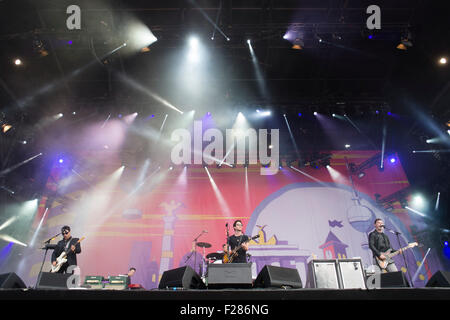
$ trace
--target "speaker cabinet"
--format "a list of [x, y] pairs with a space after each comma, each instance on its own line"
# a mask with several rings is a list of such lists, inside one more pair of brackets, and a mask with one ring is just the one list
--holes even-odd
[[341, 278], [341, 287], [344, 289], [354, 289], [358, 288], [362, 289], [366, 289], [366, 284], [364, 270], [360, 259], [339, 259], [337, 263], [340, 272]]
[[250, 263], [227, 263], [225, 264], [210, 264], [208, 268], [208, 276], [207, 278], [208, 288], [252, 288], [252, 272]]
[[266, 265], [260, 272], [257, 277], [254, 285], [255, 287], [274, 288], [281, 288], [285, 287], [296, 288], [302, 288], [302, 284], [300, 276], [297, 269], [280, 267], [276, 266]]
[[0, 274], [0, 288], [3, 289], [22, 289], [26, 288], [26, 286], [20, 277], [15, 273], [8, 273], [4, 274]]
[[380, 273], [380, 284], [381, 288], [387, 288], [404, 287], [408, 287], [410, 286], [403, 272], [401, 271], [396, 271], [398, 272], [394, 272]]
[[429, 280], [426, 285], [426, 287], [450, 287], [450, 272], [448, 271], [437, 271]]
[[64, 273], [62, 273], [41, 272], [38, 278], [37, 289], [68, 289], [68, 285], [67, 284], [72, 274], [68, 273], [62, 274]]
[[336, 260], [313, 260], [309, 262], [309, 268], [308, 287], [315, 288], [322, 288], [339, 289], [340, 287], [339, 276], [337, 264]]
[[173, 288], [194, 289], [202, 289], [206, 287], [199, 275], [189, 266], [184, 266], [179, 268], [169, 270], [164, 272], [158, 286], [159, 289]]

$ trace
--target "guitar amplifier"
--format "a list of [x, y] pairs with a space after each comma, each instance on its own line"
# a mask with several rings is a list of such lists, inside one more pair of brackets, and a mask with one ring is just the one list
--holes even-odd
[[86, 276], [85, 279], [84, 283], [87, 287], [88, 285], [90, 289], [100, 289], [104, 288], [104, 282], [103, 284], [104, 278], [103, 276]]
[[309, 272], [308, 287], [315, 288], [324, 288], [339, 289], [340, 287], [338, 268], [336, 260], [313, 260], [309, 262]]
[[125, 290], [127, 287], [127, 276], [109, 276], [108, 283], [105, 283], [104, 287], [105, 289], [120, 290]]
[[362, 264], [361, 259], [338, 259], [337, 263], [339, 270], [341, 282], [341, 288], [346, 289], [354, 289], [358, 288], [362, 289], [366, 289], [366, 284], [364, 270]]

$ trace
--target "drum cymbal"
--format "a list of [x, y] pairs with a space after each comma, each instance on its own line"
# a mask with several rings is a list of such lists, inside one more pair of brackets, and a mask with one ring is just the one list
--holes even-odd
[[220, 260], [223, 258], [224, 254], [222, 253], [213, 252], [213, 253], [208, 254], [206, 257], [207, 259], [211, 259]]
[[197, 243], [197, 246], [205, 248], [210, 248], [212, 245], [209, 243], [204, 242], [201, 242]]

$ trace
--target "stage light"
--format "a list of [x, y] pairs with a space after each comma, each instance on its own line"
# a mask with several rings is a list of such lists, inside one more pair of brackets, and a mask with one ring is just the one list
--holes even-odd
[[15, 59], [14, 62], [14, 64], [18, 66], [21, 65], [22, 65], [22, 63], [21, 59]]
[[64, 161], [61, 157], [58, 161], [61, 165]]
[[392, 162], [392, 164], [396, 162], [396, 158], [395, 157], [391, 157], [389, 160], [391, 164]]
[[197, 48], [199, 43], [198, 38], [194, 37], [190, 37], [189, 39], [189, 43], [190, 47], [196, 48], [196, 46]]
[[334, 113], [333, 112], [332, 117], [336, 117], [336, 114]]
[[345, 148], [347, 149], [351, 147], [351, 145], [349, 144], [345, 144]]
[[250, 46], [251, 44], [251, 40], [249, 39], [248, 38], [247, 42]]
[[373, 39], [373, 35], [369, 35], [368, 37], [369, 39]]
[[412, 204], [416, 209], [420, 209], [423, 208], [424, 204], [424, 200], [422, 196], [420, 195], [415, 195], [412, 200]]
[[75, 110], [73, 113], [72, 111], [72, 115], [76, 115], [76, 114]]
[[441, 57], [439, 60], [439, 63], [442, 64], [446, 64], [447, 63], [447, 59], [445, 57]]
[[298, 116], [301, 117], [302, 115], [302, 113], [298, 113]]
[[312, 113], [316, 116], [318, 113], [316, 112]]
[[389, 111], [388, 110], [387, 115], [391, 115], [393, 114]]
[[25, 140], [21, 141], [21, 143], [25, 145], [26, 143], [27, 145], [27, 141]]
[[12, 128], [12, 125], [8, 124], [4, 124], [3, 123], [2, 128], [3, 133], [5, 133]]
[[171, 166], [170, 165], [169, 170], [173, 170], [173, 167]]
[[364, 177], [365, 175], [365, 173], [364, 172], [360, 172], [358, 175], [358, 179], [359, 177], [360, 179]]

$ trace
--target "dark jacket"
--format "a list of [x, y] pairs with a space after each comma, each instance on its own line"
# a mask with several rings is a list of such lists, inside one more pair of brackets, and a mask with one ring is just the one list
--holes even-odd
[[[68, 253], [67, 256], [67, 262], [62, 266], [65, 268], [71, 265], [77, 265], [77, 259], [76, 254], [82, 253], [81, 252], [81, 248], [80, 243], [76, 244], [76, 242], [80, 239], [71, 237], [69, 240], [70, 243], [67, 247], [67, 243], [64, 239], [59, 241], [56, 246], [52, 254], [51, 258], [51, 262], [56, 261], [56, 259], [61, 255], [62, 251], [63, 253], [66, 249]], [[71, 245], [75, 245], [75, 252], [74, 252], [70, 249]]]
[[381, 233], [374, 230], [369, 235], [369, 247], [372, 251], [374, 257], [379, 257], [382, 253], [388, 251], [386, 250], [392, 249], [392, 253], [397, 251], [393, 249], [391, 245], [388, 237], [385, 233], [381, 232]]
[[[238, 237], [234, 235], [230, 236], [229, 239], [228, 243], [230, 247], [231, 250], [233, 250], [241, 244], [249, 240], [249, 236], [242, 234], [244, 235], [242, 235]], [[241, 248], [237, 251], [237, 255], [234, 256], [232, 263], [247, 263], [246, 252], [247, 251], [242, 248]]]

